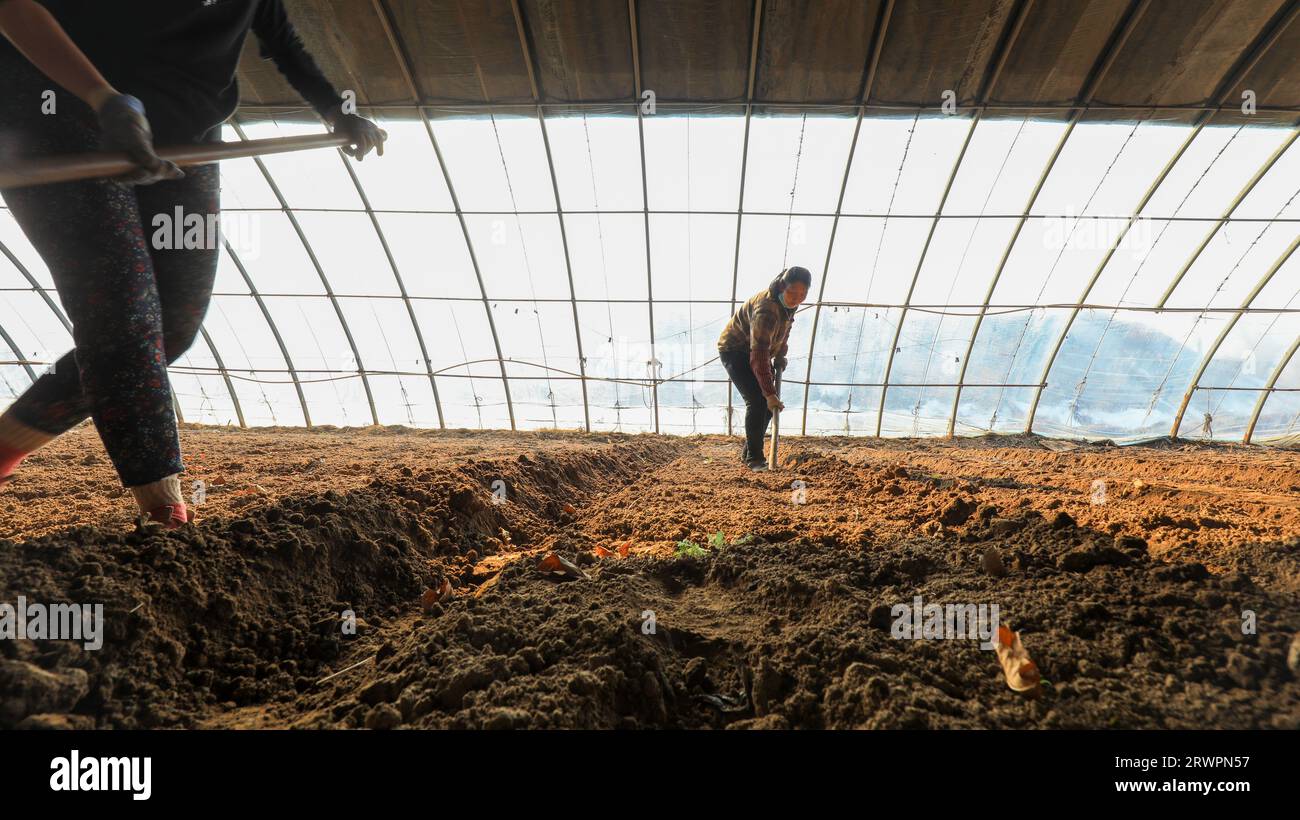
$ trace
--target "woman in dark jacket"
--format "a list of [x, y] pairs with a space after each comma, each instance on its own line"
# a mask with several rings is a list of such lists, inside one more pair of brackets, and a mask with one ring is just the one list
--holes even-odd
[[806, 298], [811, 282], [811, 274], [806, 268], [795, 266], [785, 270], [764, 290], [754, 295], [741, 306], [725, 326], [718, 343], [721, 362], [746, 403], [745, 429], [746, 440], [741, 459], [754, 471], [767, 470], [767, 464], [763, 456], [763, 439], [774, 412], [785, 409], [776, 392], [773, 370], [785, 370], [789, 335], [797, 308]]
[[0, 191], [14, 218], [47, 264], [70, 323], [75, 346], [0, 416], [0, 484], [9, 479], [24, 456], [90, 416], [119, 475], [147, 517], [171, 529], [192, 519], [181, 494], [179, 475], [184, 469], [166, 367], [192, 344], [207, 310], [217, 267], [218, 247], [154, 249], [147, 240], [155, 214], [200, 214], [206, 224], [219, 213], [218, 166], [199, 166], [186, 173], [155, 155], [154, 145], [218, 141], [221, 123], [233, 113], [240, 97], [234, 75], [247, 32], [257, 35], [262, 52], [335, 130], [352, 140], [346, 151], [358, 160], [387, 136], [370, 121], [343, 111], [343, 100], [305, 50], [278, 0], [0, 0], [0, 161], [106, 149], [125, 151], [139, 168], [121, 179], [70, 182]]

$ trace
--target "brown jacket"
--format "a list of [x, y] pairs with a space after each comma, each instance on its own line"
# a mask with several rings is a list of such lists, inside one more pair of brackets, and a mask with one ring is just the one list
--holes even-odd
[[752, 369], [765, 396], [776, 394], [771, 365], [772, 358], [784, 358], [788, 351], [788, 338], [794, 318], [794, 311], [787, 309], [766, 288], [747, 300], [728, 321], [718, 341], [719, 352], [749, 352]]

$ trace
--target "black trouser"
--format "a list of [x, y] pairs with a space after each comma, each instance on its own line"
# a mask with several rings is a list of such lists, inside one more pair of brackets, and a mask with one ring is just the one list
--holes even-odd
[[[59, 359], [53, 372], [41, 376], [6, 412], [31, 428], [58, 435], [91, 416], [125, 486], [143, 485], [184, 470], [166, 366], [184, 353], [198, 334], [210, 298], [218, 261], [218, 249], [208, 245], [206, 229], [202, 248], [168, 249], [154, 246], [157, 213], [172, 218], [176, 210], [208, 220], [219, 213], [219, 176], [216, 164], [189, 169], [185, 178], [137, 187], [106, 180], [89, 180], [0, 190], [12, 216], [47, 265], [72, 328], [75, 349]], [[91, 108], [62, 90], [57, 95], [57, 114], [43, 115], [41, 93], [54, 85], [22, 57], [0, 51], [0, 157], [83, 153], [99, 149], [98, 125]], [[215, 128], [205, 139], [218, 137]]]
[[742, 461], [763, 460], [763, 439], [773, 414], [768, 408], [766, 400], [750, 364], [748, 351], [720, 351], [720, 359], [732, 381], [744, 399], [746, 407], [745, 422], [746, 443], [742, 453]]

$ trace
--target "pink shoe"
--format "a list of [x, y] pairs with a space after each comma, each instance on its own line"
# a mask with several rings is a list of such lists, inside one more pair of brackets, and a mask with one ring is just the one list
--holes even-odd
[[2, 486], [13, 478], [13, 475], [21, 462], [27, 455], [26, 453], [0, 448], [0, 486]]
[[184, 501], [173, 505], [163, 505], [150, 510], [147, 515], [149, 521], [160, 523], [165, 529], [174, 529], [193, 521], [193, 511], [188, 510]]

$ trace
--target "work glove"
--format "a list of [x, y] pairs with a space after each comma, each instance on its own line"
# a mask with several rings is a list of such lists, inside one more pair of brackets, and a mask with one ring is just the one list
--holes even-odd
[[348, 146], [343, 147], [342, 151], [360, 161], [372, 150], [376, 150], [378, 156], [383, 156], [383, 144], [388, 136], [386, 132], [371, 121], [355, 114], [340, 114], [334, 118], [332, 124], [334, 133], [347, 137], [350, 141]]
[[765, 396], [768, 409], [773, 413], [784, 410], [784, 405], [776, 394]]
[[136, 97], [126, 94], [118, 94], [110, 98], [102, 104], [97, 113], [103, 148], [112, 151], [123, 151], [139, 168], [116, 179], [125, 184], [145, 185], [164, 180], [175, 179], [185, 176], [184, 172], [172, 162], [160, 158], [154, 150], [151, 126], [146, 117], [143, 103]]
[[773, 363], [774, 369], [777, 371], [785, 371], [788, 362], [786, 358], [778, 356], [774, 358]]

